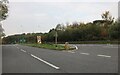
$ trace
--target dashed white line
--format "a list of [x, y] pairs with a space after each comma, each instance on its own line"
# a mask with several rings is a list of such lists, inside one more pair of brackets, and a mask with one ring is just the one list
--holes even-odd
[[40, 61], [41, 61], [50, 66], [56, 69], [60, 69], [60, 68], [50, 63], [49, 63], [46, 61], [32, 54], [31, 55], [31, 56], [39, 60]]
[[17, 47], [18, 49], [20, 48], [18, 47]]
[[70, 51], [67, 52], [74, 53], [76, 52]]
[[22, 52], [27, 52], [25, 50], [21, 49]]
[[103, 46], [103, 48], [118, 48], [118, 46]]
[[79, 54], [90, 55], [89, 53], [88, 53], [81, 53]]
[[102, 57], [106, 57], [111, 58], [111, 56], [105, 55], [96, 55]]

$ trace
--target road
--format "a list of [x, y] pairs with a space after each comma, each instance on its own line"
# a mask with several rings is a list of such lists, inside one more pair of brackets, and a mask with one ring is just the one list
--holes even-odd
[[100, 44], [102, 45], [96, 44], [97, 45], [87, 44], [77, 44], [75, 45], [78, 49], [71, 51], [60, 51], [44, 49], [31, 47], [14, 44], [16, 45], [3, 45], [2, 47], [3, 65], [2, 69], [3, 73], [118, 73], [118, 46], [116, 45], [106, 45]]

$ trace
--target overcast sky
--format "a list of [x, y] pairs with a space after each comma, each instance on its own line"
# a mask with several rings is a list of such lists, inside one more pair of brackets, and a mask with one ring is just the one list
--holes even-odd
[[117, 18], [118, 14], [118, 0], [106, 0], [106, 2], [99, 2], [94, 0], [90, 0], [89, 2], [86, 0], [38, 0], [40, 1], [36, 0], [11, 0], [9, 4], [9, 16], [6, 21], [3, 22], [3, 27], [5, 30], [5, 34], [8, 35], [16, 34], [20, 33], [37, 32], [48, 32], [50, 29], [55, 27], [58, 23], [62, 23], [65, 24], [67, 22], [71, 23], [76, 21], [79, 22], [91, 22], [95, 20], [101, 19], [101, 14], [105, 11], [110, 11], [111, 15]]

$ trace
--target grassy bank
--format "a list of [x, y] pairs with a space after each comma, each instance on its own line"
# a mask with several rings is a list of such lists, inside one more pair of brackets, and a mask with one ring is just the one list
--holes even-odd
[[[20, 44], [23, 45], [34, 47], [41, 48], [56, 50], [65, 50], [65, 47], [63, 45], [59, 45], [58, 43], [57, 47], [55, 44]], [[73, 50], [75, 48], [71, 48], [68, 50]]]

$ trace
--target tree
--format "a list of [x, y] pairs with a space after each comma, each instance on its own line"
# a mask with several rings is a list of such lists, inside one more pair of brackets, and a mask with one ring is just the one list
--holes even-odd
[[0, 21], [5, 20], [7, 18], [8, 14], [8, 1], [6, 0], [0, 0]]
[[120, 41], [120, 21], [119, 20], [117, 21], [111, 26], [109, 30], [109, 34], [111, 39], [119, 39]]
[[2, 24], [0, 22], [0, 36], [2, 36], [4, 29], [2, 28]]
[[109, 28], [112, 23], [114, 23], [114, 17], [111, 16], [109, 11], [106, 11], [101, 15], [103, 20], [105, 20], [104, 26], [107, 30]]
[[0, 38], [2, 35], [1, 34], [5, 34], [3, 33], [4, 29], [2, 27], [1, 21], [5, 20], [7, 18], [8, 14], [8, 0], [0, 0], [0, 34]]
[[[110, 28], [114, 22], [114, 17], [111, 16], [109, 11], [105, 11], [101, 16], [103, 17], [101, 18], [107, 22], [104, 23], [103, 30], [105, 35], [108, 36], [107, 39], [110, 39], [110, 37], [109, 33], [108, 33]], [[109, 40], [109, 41], [110, 41], [111, 40]]]
[[109, 11], [105, 11], [101, 16], [103, 17], [101, 18], [107, 21], [113, 22], [114, 21], [114, 17], [111, 16]]

